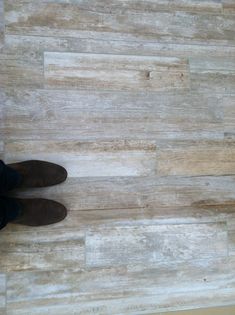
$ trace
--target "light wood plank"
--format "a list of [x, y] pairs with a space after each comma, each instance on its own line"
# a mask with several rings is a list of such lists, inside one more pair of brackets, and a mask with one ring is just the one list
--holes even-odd
[[6, 139], [18, 139], [47, 140], [52, 139], [77, 140], [101, 140], [126, 139], [153, 140], [165, 138], [180, 139], [198, 139], [223, 138], [224, 131], [223, 120], [223, 105], [221, 97], [201, 94], [182, 93], [170, 94], [133, 93], [127, 92], [118, 93], [91, 91], [55, 90], [7, 89], [1, 96], [6, 105], [5, 131]]
[[115, 299], [105, 300], [92, 300], [81, 302], [77, 297], [64, 298], [62, 303], [57, 304], [57, 300], [53, 300], [48, 303], [43, 302], [36, 307], [32, 306], [28, 303], [23, 305], [15, 303], [11, 304], [8, 308], [8, 315], [25, 315], [25, 311], [28, 310], [33, 311], [35, 315], [42, 315], [46, 313], [49, 315], [54, 315], [55, 313], [59, 315], [64, 315], [68, 314], [68, 309], [71, 314], [101, 314], [107, 315], [112, 314], [116, 315], [121, 314], [133, 315], [140, 314], [150, 314], [168, 311], [182, 310], [206, 307], [232, 305], [235, 297], [233, 289], [222, 289], [220, 290], [208, 290], [198, 291], [197, 293], [188, 291], [189, 292], [177, 293], [171, 294], [171, 298], [169, 301], [169, 296], [162, 294], [156, 297], [155, 295], [149, 296], [142, 296], [126, 297]]
[[153, 263], [173, 261], [176, 260], [189, 260], [197, 258], [206, 258], [223, 256], [227, 256], [227, 233], [225, 223], [217, 224], [211, 224], [164, 225], [133, 226], [125, 227], [113, 226], [110, 228], [99, 228], [87, 231], [86, 236], [86, 265], [89, 267], [104, 267], [124, 265], [136, 263], [142, 263], [146, 265]]
[[94, 178], [70, 178], [64, 183], [57, 186], [39, 189], [32, 192], [26, 190], [18, 193], [18, 195], [26, 197], [32, 196], [39, 197], [43, 196], [50, 199], [55, 199], [65, 204], [70, 210], [109, 209], [156, 207], [167, 206], [165, 207], [186, 206], [190, 206], [201, 207], [211, 205], [234, 205], [235, 176], [208, 176], [186, 177], [177, 176], [161, 177], [154, 176], [152, 177], [110, 177], [102, 178], [98, 177]]
[[235, 153], [235, 146], [234, 142], [230, 141], [170, 141], [166, 142], [157, 142], [157, 173], [160, 175], [189, 175], [193, 176], [198, 175], [228, 175], [235, 174], [235, 163], [234, 159]]
[[[161, 295], [166, 293], [170, 295], [178, 292], [185, 293], [188, 291], [195, 296], [202, 290], [219, 290], [224, 286], [231, 289], [234, 284], [234, 270], [233, 272], [234, 257], [229, 259], [201, 260], [196, 260], [187, 264], [180, 262], [176, 263], [162, 264], [147, 267], [142, 265], [104, 269], [86, 270], [70, 271], [72, 270], [54, 270], [47, 272], [13, 272], [9, 274], [8, 287], [8, 300], [10, 309], [14, 307], [17, 310], [39, 308], [42, 306], [50, 306], [54, 301], [57, 304], [63, 304], [64, 298], [67, 302], [72, 295], [74, 301], [80, 301], [80, 307], [88, 301], [98, 301], [102, 298], [103, 301], [110, 302], [111, 299], [118, 299], [125, 304], [125, 298], [141, 296], [154, 296], [156, 305], [161, 301]], [[224, 279], [221, 279], [220, 274], [224, 274]], [[99, 314], [98, 310], [94, 314]]]
[[168, 57], [137, 56], [123, 55], [95, 54], [61, 53], [55, 52], [44, 52], [44, 74], [46, 87], [61, 87], [84, 89], [110, 90], [151, 91], [159, 91], [185, 89], [189, 88], [188, 67], [187, 62], [178, 58]]
[[0, 0], [0, 49], [2, 48], [4, 44], [5, 30], [4, 14], [4, 1], [2, 0]]
[[7, 163], [31, 159], [45, 160], [60, 164], [64, 166], [68, 172], [68, 177], [121, 176], [139, 176], [154, 175], [156, 166], [156, 146], [154, 141], [123, 141], [104, 142], [91, 142], [65, 141], [61, 142], [49, 141], [20, 141], [6, 143], [6, 152], [5, 159]]
[[149, 41], [145, 39], [136, 41], [117, 40], [113, 39], [107, 40], [103, 39], [101, 40], [97, 39], [69, 37], [61, 38], [46, 36], [39, 36], [15, 35], [5, 34], [5, 44], [1, 52], [1, 58], [12, 59], [21, 58], [33, 63], [40, 61], [43, 61], [43, 55], [44, 51], [65, 52], [90, 53], [105, 54], [105, 53], [126, 55], [163, 56], [183, 58], [193, 58], [193, 57], [208, 58], [208, 56], [215, 57], [233, 58], [235, 51], [235, 46], [209, 45], [197, 44], [197, 45], [189, 43], [188, 44], [170, 43], [164, 43], [160, 41]]
[[6, 275], [2, 273], [0, 273], [0, 313], [3, 315], [5, 315], [6, 303], [6, 289], [7, 291], [6, 284]]
[[234, 0], [222, 0], [223, 8], [223, 12], [225, 13], [234, 14], [235, 12], [235, 4]]
[[20, 1], [6, 4], [6, 33], [10, 34], [39, 35], [49, 35], [61, 37], [71, 37], [105, 39], [118, 39], [134, 40], [138, 39], [159, 40], [169, 42], [190, 43], [209, 43], [234, 44], [234, 21], [233, 16], [227, 16], [212, 14], [195, 14], [183, 12], [151, 12], [128, 10], [125, 12], [121, 6], [122, 14], [110, 14], [95, 11], [94, 3], [90, 4], [89, 9], [84, 9], [75, 3], [49, 3], [41, 2], [36, 4], [32, 1], [28, 2]]
[[0, 268], [5, 271], [20, 270], [49, 270], [53, 268], [81, 268], [84, 264], [84, 236], [82, 232], [76, 230], [62, 229], [55, 232], [50, 231], [48, 227], [42, 233], [35, 231], [35, 228], [30, 231], [25, 230], [19, 233], [13, 231], [9, 232], [5, 229], [1, 231], [0, 246], [3, 259], [0, 260]]
[[225, 137], [228, 138], [234, 139], [235, 133], [235, 97], [234, 95], [230, 95], [232, 96], [225, 97], [223, 102], [224, 112], [224, 121]]
[[198, 58], [196, 57], [189, 60], [190, 69], [191, 89], [199, 91], [204, 91], [208, 93], [212, 92], [215, 93], [228, 94], [235, 93], [235, 63], [234, 58], [223, 58], [217, 57], [213, 58]]

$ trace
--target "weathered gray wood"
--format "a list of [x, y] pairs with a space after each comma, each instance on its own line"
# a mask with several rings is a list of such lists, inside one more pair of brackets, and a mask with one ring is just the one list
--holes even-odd
[[[107, 302], [111, 299], [119, 299], [125, 303], [125, 298], [129, 297], [142, 295], [149, 296], [154, 295], [156, 306], [160, 302], [163, 291], [172, 294], [178, 289], [185, 294], [188, 290], [192, 296], [196, 296], [202, 290], [220, 290], [223, 285], [229, 288], [233, 288], [234, 280], [232, 269], [234, 262], [234, 258], [227, 259], [203, 260], [196, 260], [187, 264], [178, 262], [147, 267], [142, 265], [104, 269], [86, 270], [72, 271], [62, 270], [46, 272], [15, 272], [10, 273], [8, 281], [8, 298], [10, 310], [13, 306], [17, 310], [38, 308], [42, 305], [49, 307], [54, 300], [57, 300], [57, 304], [62, 304], [65, 298], [67, 302], [72, 294], [74, 301], [80, 301], [80, 306], [77, 310], [77, 313], [88, 300], [98, 301], [101, 297]], [[224, 274], [224, 280], [220, 279], [219, 273]], [[94, 314], [99, 314], [98, 309]], [[107, 310], [107, 313], [110, 307], [110, 303]]]
[[121, 90], [140, 91], [159, 91], [185, 89], [189, 88], [189, 75], [187, 61], [182, 59], [170, 57], [118, 55], [102, 54], [86, 54], [70, 53], [44, 52], [44, 75], [46, 87], [62, 87], [83, 89], [112, 90], [117, 91]]
[[223, 101], [224, 113], [224, 123], [225, 137], [227, 138], [231, 138], [233, 139], [235, 135], [235, 96], [233, 95], [231, 96], [225, 97]]
[[6, 33], [11, 34], [51, 35], [62, 37], [80, 37], [115, 39], [124, 39], [131, 40], [144, 38], [151, 40], [159, 39], [169, 42], [176, 42], [187, 43], [192, 42], [197, 43], [202, 42], [209, 43], [234, 44], [234, 21], [233, 16], [226, 16], [211, 14], [203, 14], [199, 15], [183, 12], [157, 12], [149, 12], [129, 10], [125, 11], [120, 14], [109, 14], [95, 11], [94, 3], [90, 4], [89, 8], [84, 9], [80, 8], [79, 4], [63, 3], [46, 3], [42, 2], [35, 4], [33, 0], [27, 3], [22, 1], [12, 2], [6, 4]]
[[72, 210], [105, 209], [137, 208], [161, 206], [192, 206], [225, 205], [234, 205], [235, 176], [208, 176], [186, 177], [177, 176], [161, 177], [153, 176], [155, 177], [110, 177], [102, 178], [98, 177], [94, 178], [70, 178], [64, 183], [60, 185], [43, 189], [38, 189], [30, 192], [26, 190], [20, 192], [20, 196], [33, 196], [38, 197], [43, 196], [50, 199], [54, 198], [64, 203]]
[[120, 93], [91, 91], [55, 90], [40, 90], [8, 89], [0, 97], [4, 100], [6, 109], [5, 128], [6, 140], [13, 139], [28, 139], [37, 140], [62, 139], [67, 140], [72, 139], [76, 140], [127, 139], [154, 140], [164, 138], [182, 139], [223, 138], [224, 129], [223, 122], [223, 105], [221, 96], [188, 93], [166, 94], [136, 93], [124, 92]]
[[49, 270], [53, 268], [81, 268], [84, 264], [84, 237], [83, 233], [74, 228], [73, 230], [65, 229], [59, 231], [53, 232], [49, 228], [42, 233], [38, 232], [34, 228], [29, 231], [25, 229], [20, 234], [14, 231], [9, 232], [6, 230], [1, 231], [0, 244], [2, 258], [0, 261], [0, 269], [5, 271], [20, 270], [35, 270], [40, 269], [45, 270]]
[[30, 159], [34, 159], [45, 160], [61, 164], [67, 169], [69, 177], [120, 176], [139, 176], [154, 175], [156, 168], [156, 146], [154, 141], [121, 141], [99, 142], [93, 142], [63, 141], [59, 142], [51, 141], [20, 141], [6, 143], [5, 150], [6, 152], [5, 157], [6, 163], [15, 162]]
[[2, 0], [0, 0], [0, 49], [2, 48], [4, 44], [5, 30], [4, 14], [4, 1]]
[[[6, 284], [6, 275], [2, 273], [0, 273], [0, 313], [4, 315], [5, 315], [6, 301], [6, 289], [7, 291]], [[2, 255], [1, 258], [2, 260]]]
[[233, 13], [234, 15], [235, 11], [235, 5], [234, 0], [222, 0], [223, 8], [223, 12], [226, 13], [232, 14]]
[[83, 38], [69, 37], [61, 38], [46, 36], [36, 36], [14, 35], [6, 34], [4, 47], [1, 51], [2, 58], [9, 59], [23, 58], [30, 63], [36, 63], [43, 60], [43, 51], [60, 52], [100, 53], [103, 54], [107, 53], [116, 54], [121, 54], [157, 56], [163, 56], [185, 58], [199, 57], [202, 59], [209, 56], [214, 57], [234, 58], [235, 50], [235, 46], [209, 45], [197, 44], [199, 45], [192, 44], [164, 43], [160, 41], [149, 41], [145, 39], [136, 41], [112, 40]]
[[162, 142], [157, 142], [157, 174], [164, 175], [228, 175], [235, 174], [235, 163], [234, 159], [235, 151], [235, 145], [233, 141], [164, 141]]
[[214, 257], [227, 256], [227, 234], [225, 223], [216, 224], [212, 223], [209, 224], [164, 225], [127, 226], [113, 226], [111, 227], [91, 229], [86, 232], [86, 265], [89, 267], [107, 267], [142, 263], [146, 265], [161, 262], [167, 263], [176, 260], [189, 260], [197, 258], [201, 259]]

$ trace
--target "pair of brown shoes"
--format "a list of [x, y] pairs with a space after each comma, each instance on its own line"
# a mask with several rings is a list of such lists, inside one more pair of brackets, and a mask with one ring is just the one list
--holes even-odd
[[[16, 171], [20, 176], [20, 181], [16, 188], [31, 188], [46, 187], [59, 184], [66, 180], [67, 176], [67, 171], [63, 167], [53, 163], [43, 161], [35, 160], [21, 162], [20, 163], [8, 164], [7, 166]], [[39, 198], [29, 199], [25, 199], [15, 198], [14, 201], [19, 204], [20, 213], [18, 217], [12, 222], [15, 223], [31, 226], [38, 226], [51, 224], [56, 223], [62, 220], [66, 217], [67, 213], [67, 209], [61, 204], [55, 201], [46, 199]]]

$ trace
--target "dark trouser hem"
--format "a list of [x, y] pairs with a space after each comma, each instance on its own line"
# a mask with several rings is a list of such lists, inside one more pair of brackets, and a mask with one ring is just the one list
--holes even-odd
[[15, 170], [9, 167], [1, 160], [0, 161], [0, 194], [6, 193], [6, 192], [15, 188], [19, 185], [22, 180], [22, 178], [20, 174]]
[[4, 228], [7, 224], [8, 223], [14, 220], [20, 215], [22, 208], [19, 202], [15, 199], [14, 198], [0, 197], [0, 229]]

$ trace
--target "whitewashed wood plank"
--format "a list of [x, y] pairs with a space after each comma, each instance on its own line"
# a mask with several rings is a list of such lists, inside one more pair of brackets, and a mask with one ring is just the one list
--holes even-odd
[[180, 139], [198, 139], [223, 138], [224, 133], [223, 116], [223, 105], [221, 97], [201, 94], [182, 93], [170, 94], [135, 93], [125, 92], [119, 93], [91, 91], [59, 90], [17, 89], [7, 89], [1, 96], [5, 103], [6, 112], [5, 123], [5, 129], [6, 139], [17, 139], [48, 140], [52, 139], [67, 140], [101, 140], [126, 139], [153, 140], [165, 138]]
[[38, 63], [31, 64], [26, 60], [22, 60], [19, 58], [14, 60], [3, 57], [0, 55], [0, 88], [10, 87], [14, 87], [19, 86], [17, 87], [39, 88], [43, 86], [43, 65]]
[[156, 148], [155, 141], [130, 141], [118, 140], [120, 141], [100, 142], [89, 142], [67, 141], [60, 142], [50, 141], [21, 141], [4, 143], [6, 152], [5, 159], [7, 163], [31, 159], [47, 160], [64, 166], [68, 172], [68, 177], [123, 176], [139, 176], [154, 175], [156, 167]]
[[195, 260], [187, 264], [181, 262], [175, 263], [162, 263], [157, 266], [131, 265], [133, 266], [104, 269], [86, 270], [70, 271], [72, 270], [54, 270], [46, 272], [10, 272], [8, 279], [8, 299], [9, 307], [22, 308], [39, 308], [41, 304], [49, 306], [53, 301], [57, 301], [57, 304], [63, 304], [63, 300], [73, 296], [74, 300], [80, 301], [81, 305], [88, 300], [92, 301], [116, 299], [125, 300], [127, 297], [140, 296], [146, 297], [155, 295], [157, 305], [162, 294], [173, 294], [177, 292], [185, 292], [189, 291], [193, 294], [197, 295], [199, 291], [214, 290], [219, 290], [223, 288], [233, 288], [234, 284], [234, 273], [233, 269], [234, 261], [234, 257], [227, 259], [201, 260]]
[[106, 267], [142, 263], [146, 265], [154, 263], [178, 260], [189, 260], [197, 258], [206, 258], [223, 256], [227, 256], [227, 238], [226, 223], [216, 224], [212, 223], [210, 224], [197, 224], [175, 225], [158, 225], [119, 227], [119, 226], [107, 228], [101, 228], [91, 229], [87, 231], [85, 244], [86, 248], [86, 265], [89, 267]]
[[160, 40], [168, 42], [190, 43], [207, 43], [234, 44], [234, 17], [229, 15], [225, 16], [213, 14], [195, 14], [183, 12], [156, 12], [132, 11], [128, 10], [118, 14], [110, 14], [94, 11], [92, 4], [89, 9], [80, 8], [79, 4], [62, 3], [27, 3], [18, 1], [13, 3], [6, 3], [6, 33], [10, 34], [39, 35], [49, 35], [63, 37], [69, 37], [109, 39], [121, 39], [132, 40], [145, 38], [151, 40]]
[[[55, 3], [79, 5], [80, 9], [100, 12], [107, 13], [115, 13], [119, 14], [128, 11], [154, 12], [163, 11], [175, 11], [173, 10], [181, 11], [215, 13], [215, 12], [222, 13], [222, 5], [221, 0], [173, 0], [175, 1], [167, 0], [149, 0], [145, 1], [141, 0], [120, 0], [118, 1], [110, 0], [107, 7], [107, 2], [104, 0], [93, 0], [88, 3], [87, 1], [83, 0], [43, 0], [40, 2], [49, 3]], [[19, 2], [30, 3], [36, 4], [36, 0], [26, 0], [22, 1], [10, 0], [8, 2], [12, 6]]]
[[4, 14], [4, 1], [2, 0], [0, 2], [0, 49], [2, 48], [4, 44], [5, 30]]
[[224, 123], [225, 137], [234, 139], [235, 133], [235, 96], [233, 95], [225, 97], [224, 98], [223, 102], [224, 114]]
[[223, 11], [224, 13], [233, 14], [235, 13], [235, 4], [234, 0], [222, 0], [223, 7]]
[[5, 229], [1, 231], [0, 246], [3, 259], [0, 260], [0, 268], [5, 271], [20, 270], [49, 270], [53, 268], [81, 268], [84, 264], [84, 236], [82, 232], [76, 230], [62, 229], [55, 232], [49, 230], [49, 228], [45, 229], [43, 233], [37, 232], [34, 228], [29, 231], [25, 230], [20, 232], [15, 232], [13, 231], [9, 232]]
[[197, 207], [220, 205], [234, 205], [235, 176], [200, 176], [192, 177], [174, 176], [162, 177], [155, 176], [151, 177], [110, 177], [102, 178], [98, 177], [92, 178], [70, 178], [64, 183], [57, 186], [39, 189], [30, 192], [26, 190], [14, 194], [26, 197], [33, 196], [55, 199], [65, 204], [71, 210], [106, 209], [137, 208], [167, 206], [165, 207], [178, 206], [188, 206], [192, 205]]
[[[6, 284], [6, 274], [0, 273], [0, 313], [4, 315], [5, 315], [6, 301], [6, 289], [7, 291]], [[1, 259], [3, 258], [1, 254]]]
[[116, 315], [123, 314], [133, 315], [140, 314], [150, 314], [168, 311], [182, 310], [209, 307], [232, 305], [235, 297], [233, 289], [221, 289], [217, 290], [201, 290], [197, 292], [193, 291], [175, 293], [171, 295], [169, 301], [169, 296], [164, 294], [148, 296], [136, 296], [105, 300], [101, 299], [97, 300], [82, 301], [76, 297], [72, 296], [64, 299], [60, 304], [57, 299], [53, 299], [46, 302], [42, 302], [35, 305], [34, 301], [26, 303], [10, 303], [8, 309], [8, 315], [25, 315], [25, 311], [33, 311], [34, 314], [38, 315], [42, 315], [46, 313], [49, 315], [54, 315], [55, 313], [59, 315], [66, 315], [68, 312], [76, 314], [86, 314], [107, 315], [112, 314]]
[[228, 175], [235, 174], [235, 163], [234, 159], [235, 153], [235, 145], [233, 141], [171, 141], [165, 142], [157, 142], [157, 174], [162, 175], [213, 175]]
[[200, 57], [202, 61], [202, 57], [207, 58], [208, 56], [215, 57], [233, 58], [235, 51], [235, 46], [208, 45], [192, 44], [164, 43], [160, 41], [155, 41], [141, 40], [135, 41], [95, 39], [85, 38], [73, 38], [67, 37], [65, 38], [44, 36], [34, 36], [14, 35], [6, 34], [4, 47], [1, 51], [1, 58], [12, 59], [21, 58], [33, 63], [43, 60], [43, 55], [44, 51], [91, 53], [103, 54], [107, 52], [111, 54], [121, 54], [159, 56], [163, 56], [185, 58]]
[[187, 61], [178, 58], [168, 57], [138, 56], [101, 54], [84, 54], [72, 53], [44, 52], [44, 75], [46, 87], [62, 87], [83, 89], [112, 90], [117, 91], [121, 90], [140, 91], [159, 91], [185, 89], [189, 88], [189, 77]]

